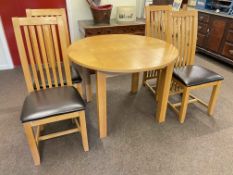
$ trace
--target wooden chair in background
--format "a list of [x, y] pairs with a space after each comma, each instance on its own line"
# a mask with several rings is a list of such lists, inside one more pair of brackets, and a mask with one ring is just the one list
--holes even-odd
[[[169, 101], [169, 106], [171, 106], [179, 116], [179, 120], [182, 124], [185, 119], [188, 104], [191, 103], [198, 102], [203, 105], [208, 107], [208, 111], [209, 115], [213, 115], [213, 110], [215, 105], [221, 82], [223, 79], [223, 77], [212, 71], [200, 66], [194, 65], [195, 54], [197, 37], [197, 22], [198, 12], [195, 10], [185, 10], [181, 11], [175, 12], [170, 12], [168, 18], [168, 30], [169, 36], [168, 41], [172, 43], [179, 51], [179, 56], [175, 64], [175, 68], [173, 74], [173, 80], [170, 95], [182, 94], [182, 99], [181, 103], [177, 103], [173, 104]], [[209, 86], [213, 86], [213, 89], [209, 104], [207, 104], [200, 99], [189, 93], [191, 90]], [[181, 107], [179, 111], [177, 107]]]
[[[64, 25], [64, 29], [66, 36], [67, 41], [67, 45], [69, 46], [71, 42], [70, 41], [70, 37], [69, 32], [67, 19], [66, 12], [64, 8], [61, 8], [57, 9], [26, 9], [26, 13], [27, 17], [56, 17], [60, 16], [62, 18]], [[84, 97], [82, 85], [82, 79], [79, 72], [78, 67], [72, 64], [71, 65], [71, 76], [73, 85], [74, 85], [82, 96], [83, 97]], [[51, 34], [51, 31], [50, 32]]]
[[[168, 40], [168, 36], [167, 29], [168, 21], [167, 16], [168, 18], [168, 11], [169, 13], [172, 9], [172, 6], [168, 5], [153, 5], [149, 6], [146, 6], [146, 36], [152, 37], [166, 41]], [[150, 71], [144, 72], [143, 77], [143, 84], [145, 85], [154, 93], [156, 92], [157, 86], [155, 86], [159, 83], [155, 83], [158, 82], [159, 80], [160, 70], [154, 70]], [[151, 84], [151, 81], [156, 81], [157, 82], [153, 82]]]
[[[29, 18], [13, 18], [14, 30], [21, 62], [26, 83], [29, 94], [25, 99], [21, 115], [21, 119], [35, 165], [40, 165], [40, 157], [38, 148], [39, 146], [39, 142], [45, 140], [73, 133], [77, 132], [81, 132], [83, 147], [85, 151], [89, 150], [86, 126], [85, 113], [85, 104], [77, 90], [72, 85], [69, 59], [66, 54], [67, 46], [68, 48], [67, 37], [64, 27], [64, 23], [62, 17], [53, 17], [33, 18], [27, 17]], [[75, 122], [75, 126], [71, 129], [46, 135], [41, 135], [41, 131], [46, 124], [67, 120], [72, 120]], [[63, 60], [64, 72], [62, 70], [61, 60]], [[34, 134], [34, 129], [36, 129], [36, 134]]]

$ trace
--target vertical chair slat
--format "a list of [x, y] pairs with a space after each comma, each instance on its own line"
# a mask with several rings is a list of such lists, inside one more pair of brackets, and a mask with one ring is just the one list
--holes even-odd
[[50, 25], [45, 25], [44, 27], [43, 25], [44, 37], [45, 41], [46, 51], [49, 61], [51, 69], [52, 69], [52, 73], [55, 87], [58, 87], [57, 73], [56, 70], [55, 62], [54, 47], [52, 40], [52, 36], [51, 29]]
[[66, 42], [67, 40], [64, 34], [65, 33], [63, 20], [62, 19], [61, 17], [57, 17], [58, 23], [59, 39], [60, 39], [62, 54], [65, 70], [67, 84], [68, 86], [72, 86], [71, 76], [70, 67], [69, 58], [68, 60], [67, 51], [68, 43]]
[[176, 39], [178, 44], [177, 46], [178, 52], [179, 50], [179, 55], [178, 66], [181, 66], [183, 59], [182, 50], [183, 52], [183, 44], [182, 46], [183, 42], [182, 39], [185, 37], [183, 28], [182, 27], [183, 19], [182, 17], [178, 17], [177, 20], [177, 27], [176, 25], [177, 31], [177, 39]]
[[188, 59], [189, 59], [188, 56], [189, 51], [188, 48], [190, 35], [189, 32], [189, 17], [187, 17], [189, 16], [185, 17], [185, 21], [184, 25], [185, 29], [185, 34], [184, 45], [183, 49], [184, 47], [184, 54], [185, 64], [183, 64], [183, 66], [187, 65]]
[[35, 63], [33, 53], [30, 39], [29, 35], [28, 26], [23, 26], [25, 38], [27, 46], [28, 54], [29, 58], [33, 76], [33, 79], [35, 83], [36, 89], [39, 90], [40, 88], [38, 77]]
[[[173, 20], [174, 24], [174, 45], [177, 49], [178, 47], [178, 39], [177, 41], [178, 35], [178, 19], [177, 18]], [[178, 67], [179, 65], [180, 59], [180, 55], [178, 56], [178, 60], [176, 64]]]
[[191, 43], [190, 44], [191, 31], [192, 33], [190, 26], [189, 27], [190, 23], [191, 19], [192, 21], [191, 17], [188, 16], [186, 19], [187, 20], [186, 24], [187, 36], [187, 42], [186, 40], [187, 44], [187, 52], [186, 57], [187, 57], [185, 61], [184, 65], [188, 65], [189, 59]]
[[192, 44], [193, 46], [192, 39], [192, 35], [194, 31], [193, 24], [194, 17], [190, 17], [189, 25], [190, 29], [190, 33], [189, 42], [190, 46], [189, 47], [189, 52], [188, 56], [189, 60], [188, 58], [187, 63], [189, 65], [191, 63], [192, 55], [191, 56], [192, 52]]
[[64, 86], [64, 84], [62, 72], [60, 57], [58, 42], [56, 30], [55, 25], [53, 25], [51, 26], [52, 30], [52, 33], [54, 46], [55, 50], [55, 54], [57, 65], [59, 76], [60, 85], [63, 86]]
[[161, 16], [161, 12], [158, 12], [157, 17], [157, 26], [158, 38], [161, 39], [161, 31], [160, 33], [161, 25], [161, 19], [160, 21]]
[[180, 66], [184, 66], [187, 64], [185, 63], [187, 59], [186, 52], [187, 54], [187, 40], [188, 36], [186, 24], [187, 24], [187, 17], [182, 17], [182, 26], [183, 30], [182, 34], [185, 36], [181, 39], [183, 40], [182, 51], [182, 61], [180, 65]]
[[197, 11], [195, 11], [194, 14], [195, 15], [191, 18], [193, 18], [192, 27], [193, 31], [192, 32], [192, 36], [190, 37], [192, 37], [191, 41], [192, 39], [192, 44], [190, 54], [190, 59], [189, 64], [193, 64], [194, 62], [195, 53], [196, 49], [197, 35], [197, 28], [198, 22], [197, 15]]
[[187, 36], [186, 29], [185, 24], [186, 26], [185, 20], [187, 20], [183, 17], [181, 17], [182, 22], [181, 24], [182, 32], [182, 36], [181, 41], [182, 39], [182, 44], [180, 50], [181, 50], [180, 52], [180, 56], [182, 59], [180, 62], [179, 66], [184, 66], [185, 59], [186, 59], [185, 55], [186, 49], [186, 40]]
[[155, 23], [155, 16], [152, 12], [151, 17], [151, 37], [155, 37], [155, 32], [156, 28]]
[[165, 31], [166, 24], [167, 20], [166, 17], [167, 19], [167, 13], [163, 12], [162, 13], [162, 18], [161, 22], [162, 20], [161, 26], [162, 24], [162, 40], [166, 40]]
[[46, 53], [45, 44], [43, 36], [42, 28], [41, 26], [37, 26], [38, 37], [39, 39], [39, 43], [41, 50], [42, 57], [43, 61], [43, 63], [45, 70], [47, 79], [47, 83], [50, 89], [52, 87], [52, 83], [51, 79], [50, 72], [48, 64], [47, 54]]
[[14, 30], [15, 35], [18, 49], [22, 66], [25, 79], [28, 91], [31, 92], [34, 90], [32, 82], [32, 79], [30, 73], [29, 66], [25, 49], [23, 42], [23, 40], [20, 27], [20, 20], [16, 18], [12, 18]]
[[29, 26], [29, 31], [32, 43], [34, 53], [39, 71], [40, 78], [41, 82], [43, 88], [46, 88], [46, 85], [44, 75], [43, 69], [40, 56], [39, 49], [37, 41], [37, 38], [34, 26]]
[[186, 38], [184, 25], [185, 23], [185, 18], [181, 17], [179, 18], [180, 20], [180, 42], [179, 40], [180, 44], [180, 48], [179, 46], [180, 50], [179, 48], [180, 52], [179, 50], [180, 56], [181, 61], [180, 59], [180, 65], [178, 66], [183, 66], [185, 58], [184, 57], [184, 49], [180, 49], [183, 48], [184, 48], [185, 38]]

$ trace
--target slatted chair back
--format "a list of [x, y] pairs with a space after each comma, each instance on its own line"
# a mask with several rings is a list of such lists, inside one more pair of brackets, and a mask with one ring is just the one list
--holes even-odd
[[[168, 41], [174, 45], [178, 50], [179, 51], [179, 55], [177, 60], [175, 64], [175, 67], [180, 67], [194, 64], [196, 46], [197, 34], [197, 26], [198, 14], [196, 10], [182, 10], [178, 11], [173, 11], [169, 13], [168, 19], [169, 23], [168, 28], [169, 36]], [[182, 92], [182, 88], [176, 81], [172, 81], [171, 86], [171, 90], [170, 95], [176, 94]]]
[[[146, 36], [152, 37], [163, 40], [168, 41], [169, 38], [167, 26], [168, 24], [168, 16], [170, 11], [172, 11], [172, 6], [168, 5], [153, 5], [149, 6], [146, 6]], [[151, 86], [147, 83], [147, 80], [154, 79], [152, 80], [156, 79], [158, 82], [159, 73], [160, 75], [160, 70], [150, 70], [152, 71], [148, 71], [144, 72], [143, 77], [143, 84], [147, 85], [153, 92], [155, 92]]]
[[185, 66], [188, 65], [192, 65], [194, 62], [196, 46], [197, 36], [197, 26], [198, 14], [196, 10], [188, 10], [183, 11], [174, 11], [170, 12], [168, 20], [169, 22], [168, 29], [170, 34], [169, 35], [169, 42], [170, 42], [177, 48], [179, 52], [179, 56], [176, 62], [175, 67]]
[[70, 44], [70, 40], [68, 26], [67, 18], [65, 9], [64, 8], [60, 8], [58, 9], [26, 9], [27, 18], [28, 17], [56, 17], [61, 16], [63, 20], [65, 29], [65, 34], [66, 32], [67, 38], [66, 36], [68, 44]]
[[150, 6], [146, 6], [146, 36], [148, 36], [153, 37], [158, 39], [167, 40], [167, 31], [168, 19], [167, 21], [168, 11], [169, 13], [172, 9], [172, 6], [168, 5], [158, 5], [154, 6], [152, 5]]
[[[26, 83], [28, 91], [31, 92], [35, 90], [40, 90], [42, 85], [43, 89], [55, 87], [67, 85], [72, 86], [69, 60], [67, 56], [67, 49], [68, 45], [66, 41], [67, 41], [67, 36], [64, 27], [64, 23], [62, 17], [45, 17], [31, 18], [13, 18], [14, 31], [16, 39], [21, 62]], [[64, 66], [64, 69], [61, 67]]]

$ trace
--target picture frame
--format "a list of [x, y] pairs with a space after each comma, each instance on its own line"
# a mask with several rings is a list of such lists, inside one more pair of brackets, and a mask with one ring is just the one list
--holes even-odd
[[136, 21], [136, 6], [118, 6], [117, 9], [117, 15], [116, 19], [119, 23], [123, 23], [132, 22]]
[[173, 11], [179, 11], [183, 0], [174, 0], [172, 8]]

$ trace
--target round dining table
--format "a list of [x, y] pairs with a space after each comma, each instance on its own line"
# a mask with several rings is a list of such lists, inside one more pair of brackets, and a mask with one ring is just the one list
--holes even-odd
[[121, 34], [115, 34], [111, 35], [101, 35], [82, 39], [75, 42], [68, 48], [68, 55], [71, 61], [86, 69], [96, 70], [96, 83], [97, 89], [96, 89], [99, 130], [100, 138], [103, 138], [107, 136], [107, 111], [106, 75], [110, 73], [132, 73], [132, 79], [131, 92], [136, 93], [138, 89], [139, 79], [139, 73], [141, 72], [161, 69], [161, 77], [158, 86], [158, 94], [157, 105], [155, 106], [156, 112], [156, 120], [160, 123], [165, 121], [167, 106], [174, 64], [178, 56], [178, 50], [173, 45], [161, 40], [150, 37], [144, 36]]

